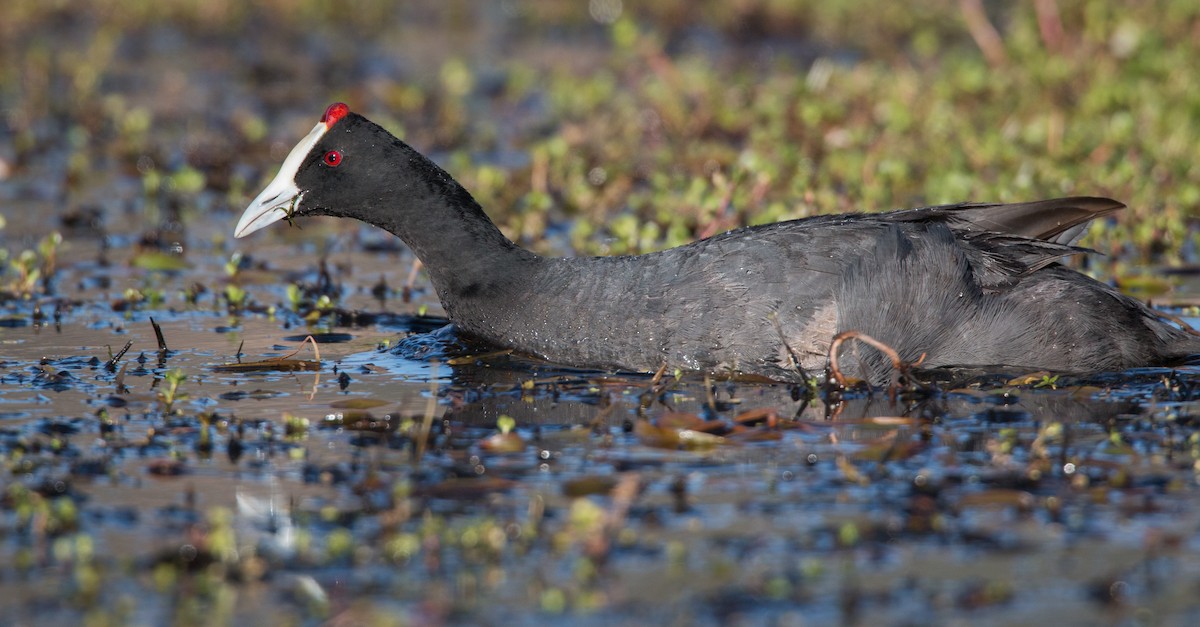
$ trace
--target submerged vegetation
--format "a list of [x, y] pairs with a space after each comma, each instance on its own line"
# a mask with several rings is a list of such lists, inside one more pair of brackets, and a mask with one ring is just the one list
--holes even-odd
[[342, 99], [434, 157], [462, 180], [511, 238], [545, 253], [613, 254], [661, 249], [741, 225], [810, 215], [969, 200], [1014, 201], [1073, 194], [1108, 195], [1130, 205], [1090, 236], [1124, 289], [1182, 305], [1192, 298], [1161, 276], [1131, 276], [1130, 266], [1166, 265], [1185, 275], [1196, 264], [1193, 220], [1200, 196], [1199, 6], [1186, 0], [872, 3], [845, 0], [420, 2], [9, 0], [0, 23], [0, 436], [0, 611], [7, 619], [94, 623], [528, 622], [563, 613], [606, 620], [885, 622], [1184, 621], [1197, 615], [1200, 437], [1195, 416], [1200, 376], [1193, 366], [1081, 378], [1055, 374], [980, 373], [887, 395], [847, 389], [617, 376], [556, 370], [506, 354], [474, 351], [439, 336], [438, 306], [417, 265], [391, 238], [354, 224], [308, 219], [234, 243], [228, 236], [242, 207], [330, 102]]

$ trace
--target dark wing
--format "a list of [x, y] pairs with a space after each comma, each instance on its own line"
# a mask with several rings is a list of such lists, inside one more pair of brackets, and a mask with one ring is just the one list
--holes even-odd
[[1058, 262], [1067, 256], [1094, 252], [1089, 249], [1019, 236], [1009, 235], [987, 231], [958, 232], [958, 239], [969, 244], [962, 251], [970, 261], [977, 283], [986, 291], [997, 291], [1013, 286], [1021, 279], [1045, 267]]
[[1031, 202], [1005, 204], [989, 203], [962, 203], [896, 211], [879, 215], [889, 220], [901, 222], [945, 222], [952, 230], [970, 232], [981, 231], [1022, 237], [1067, 246], [1075, 244], [1084, 234], [1090, 221], [1125, 208], [1124, 204], [1111, 199], [1099, 197], [1069, 197]]

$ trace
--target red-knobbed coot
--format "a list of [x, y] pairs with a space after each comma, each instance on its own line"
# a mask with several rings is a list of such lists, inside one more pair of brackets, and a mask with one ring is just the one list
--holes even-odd
[[[1012, 366], [1071, 372], [1110, 370], [1171, 362], [1200, 351], [1200, 341], [1136, 300], [1058, 263], [1063, 257], [1088, 251], [1073, 245], [1092, 219], [1121, 209], [1123, 204], [1106, 198], [1079, 197], [1010, 204], [967, 203], [872, 214], [828, 215], [735, 230], [670, 250], [637, 256], [544, 258], [519, 247], [502, 234], [468, 192], [440, 167], [377, 125], [338, 103], [329, 107], [319, 123], [288, 155], [276, 177], [245, 211], [234, 232], [239, 238], [287, 217], [315, 215], [348, 216], [390, 231], [406, 243], [424, 263], [448, 316], [462, 334], [567, 365], [651, 372], [663, 366], [723, 375], [742, 373], [789, 381], [801, 378], [795, 362], [810, 372], [823, 366], [832, 337], [843, 330], [857, 330], [889, 345], [910, 363], [924, 355], [923, 366]], [[864, 365], [878, 375], [888, 364], [874, 349], [863, 349]]]

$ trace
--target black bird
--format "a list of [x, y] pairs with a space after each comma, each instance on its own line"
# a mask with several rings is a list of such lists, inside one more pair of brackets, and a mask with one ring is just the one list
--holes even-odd
[[[565, 365], [649, 372], [664, 366], [719, 375], [759, 375], [778, 380], [801, 380], [800, 367], [811, 372], [823, 366], [834, 334], [856, 329], [894, 348], [906, 362], [924, 358], [923, 366], [1008, 366], [1064, 372], [1093, 372], [1175, 362], [1200, 350], [1200, 337], [1180, 329], [1142, 303], [1059, 263], [1064, 257], [1089, 251], [1074, 245], [1092, 219], [1123, 209], [1123, 204], [1106, 198], [1078, 197], [1009, 204], [966, 203], [871, 214], [827, 215], [734, 230], [662, 252], [634, 256], [546, 258], [520, 248], [501, 233], [470, 194], [443, 169], [380, 127], [338, 102], [288, 155], [276, 177], [248, 207], [234, 231], [239, 238], [282, 219], [314, 215], [352, 217], [389, 231], [405, 242], [425, 265], [444, 309], [461, 334]], [[874, 349], [865, 349], [862, 363], [878, 379], [888, 364]]]

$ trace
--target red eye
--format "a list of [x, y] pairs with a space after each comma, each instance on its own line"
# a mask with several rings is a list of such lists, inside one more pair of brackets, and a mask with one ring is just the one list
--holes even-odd
[[323, 157], [323, 162], [330, 167], [336, 167], [342, 162], [342, 154], [336, 150], [332, 150], [325, 153]]

